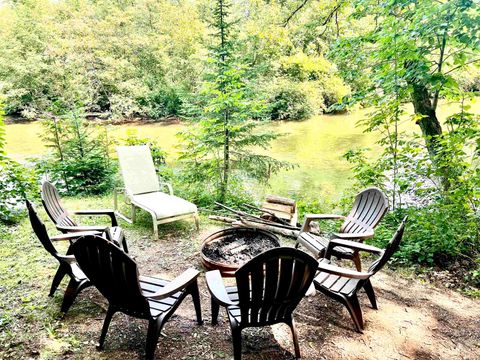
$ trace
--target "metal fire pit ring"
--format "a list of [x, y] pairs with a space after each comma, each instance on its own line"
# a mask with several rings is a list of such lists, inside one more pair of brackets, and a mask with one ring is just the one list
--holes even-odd
[[205, 238], [201, 246], [200, 252], [202, 265], [208, 270], [219, 270], [223, 277], [235, 277], [235, 271], [242, 265], [236, 264], [231, 264], [217, 261], [208, 257], [204, 252], [206, 245], [216, 241], [220, 241], [225, 238], [233, 235], [250, 236], [254, 237], [260, 235], [271, 240], [275, 244], [274, 247], [279, 247], [280, 243], [278, 237], [274, 234], [265, 230], [246, 227], [233, 227], [214, 232]]

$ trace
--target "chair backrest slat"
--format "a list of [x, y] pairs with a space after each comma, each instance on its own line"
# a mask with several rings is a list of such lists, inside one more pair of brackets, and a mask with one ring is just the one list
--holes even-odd
[[408, 217], [405, 217], [393, 236], [389, 242], [384, 250], [383, 254], [375, 261], [369, 266], [368, 272], [373, 274], [377, 272], [382, 269], [384, 265], [388, 262], [399, 246], [403, 236], [406, 222]]
[[54, 185], [47, 181], [43, 181], [41, 188], [41, 194], [42, 202], [47, 213], [51, 219], [56, 225], [71, 226], [77, 226], [77, 224], [70, 216], [70, 215], [61, 202], [60, 197], [57, 190]]
[[120, 146], [116, 148], [125, 188], [127, 192], [133, 195], [152, 192], [156, 192], [160, 191], [160, 186], [149, 147], [146, 145], [142, 145], [138, 146]]
[[369, 228], [375, 228], [385, 214], [388, 209], [388, 200], [384, 194], [377, 188], [368, 188], [357, 195], [351, 211], [342, 225], [339, 232], [350, 233], [362, 232]]
[[81, 269], [89, 279], [106, 298], [108, 299], [109, 303], [127, 312], [135, 312], [144, 316], [148, 316], [149, 312], [148, 302], [143, 295], [139, 285], [137, 265], [133, 259], [112, 243], [103, 238], [93, 235], [89, 235], [81, 238], [72, 245], [73, 252]]
[[318, 263], [313, 257], [297, 249], [281, 247], [269, 250], [259, 255], [238, 269], [235, 274], [237, 282], [240, 309], [242, 322], [259, 326], [283, 321], [291, 318], [293, 311], [303, 297], [314, 278]]

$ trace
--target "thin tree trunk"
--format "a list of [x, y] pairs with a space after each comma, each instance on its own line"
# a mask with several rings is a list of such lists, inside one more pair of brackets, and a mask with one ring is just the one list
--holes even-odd
[[427, 148], [431, 158], [433, 159], [437, 152], [436, 145], [438, 136], [442, 134], [442, 127], [436, 115], [436, 112], [431, 101], [428, 89], [423, 85], [413, 84], [412, 102], [414, 107], [415, 114], [423, 117], [415, 122], [420, 126], [422, 133], [425, 138]]
[[[436, 115], [436, 112], [431, 100], [428, 90], [425, 86], [417, 84], [413, 86], [412, 102], [414, 106], [415, 114], [423, 117], [416, 122], [420, 127], [425, 140], [426, 146], [433, 163], [437, 162], [438, 148], [438, 138], [442, 133], [442, 127]], [[438, 167], [442, 186], [445, 191], [450, 188], [451, 182], [448, 175], [449, 171], [448, 166], [442, 165]]]

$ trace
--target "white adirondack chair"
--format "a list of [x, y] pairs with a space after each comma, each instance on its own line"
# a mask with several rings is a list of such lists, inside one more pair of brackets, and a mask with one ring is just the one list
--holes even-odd
[[[196, 205], [173, 195], [173, 190], [171, 184], [160, 182], [155, 170], [149, 147], [145, 145], [140, 146], [121, 146], [117, 147], [117, 152], [122, 176], [124, 184], [124, 188], [116, 190], [114, 194], [114, 206], [117, 215], [129, 223], [135, 222], [135, 208], [137, 207], [150, 213], [153, 221], [153, 229], [155, 237], [158, 238], [158, 225], [193, 216], [198, 230], [199, 225], [198, 212]], [[126, 202], [131, 206], [131, 217], [130, 219], [118, 211], [118, 192], [125, 191]], [[168, 189], [168, 193], [162, 192], [161, 187]]]

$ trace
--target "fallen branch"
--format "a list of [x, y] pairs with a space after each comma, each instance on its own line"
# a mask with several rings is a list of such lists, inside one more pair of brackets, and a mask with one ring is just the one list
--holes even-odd
[[218, 221], [229, 223], [232, 223], [238, 220], [230, 217], [222, 216], [211, 215], [210, 214], [209, 219], [213, 220]]
[[277, 226], [258, 222], [249, 220], [245, 218], [241, 218], [239, 222], [244, 226], [266, 230], [275, 233], [285, 236], [295, 238], [295, 240], [298, 236], [299, 232], [299, 230], [289, 229]]

